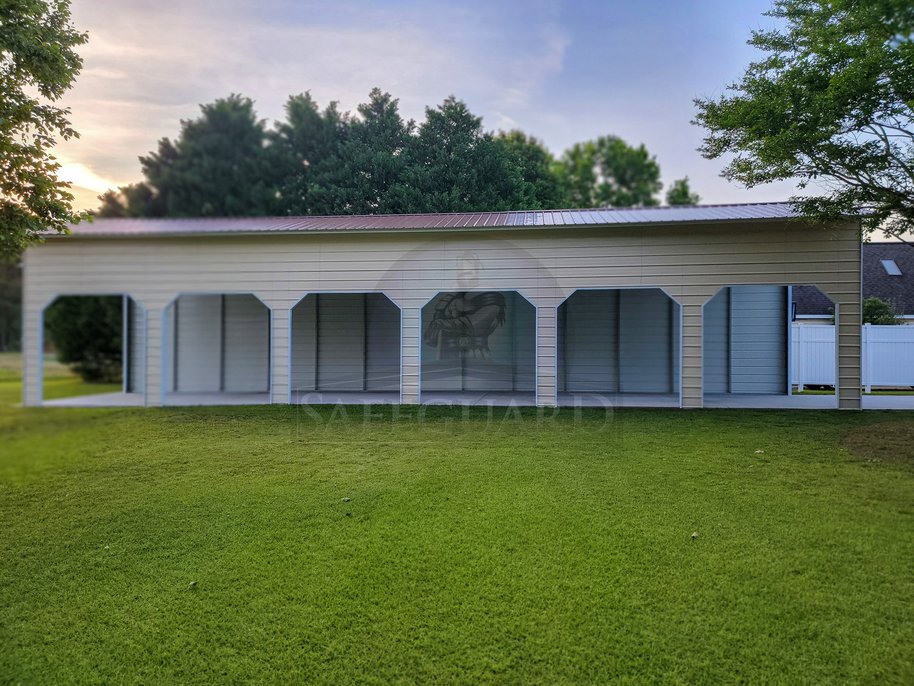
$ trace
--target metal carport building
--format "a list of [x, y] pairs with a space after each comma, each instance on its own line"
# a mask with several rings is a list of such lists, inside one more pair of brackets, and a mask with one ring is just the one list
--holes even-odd
[[[42, 405], [41, 359], [44, 309], [59, 295], [125, 294], [134, 305], [128, 356], [144, 376], [129, 389], [135, 404], [155, 406], [181, 401], [181, 392], [192, 393], [198, 402], [424, 402], [425, 392], [469, 404], [508, 402], [552, 406], [584, 394], [623, 404], [670, 405], [691, 408], [713, 405], [721, 394], [730, 406], [760, 395], [789, 400], [785, 327], [789, 311], [785, 288], [799, 284], [816, 286], [835, 303], [837, 331], [837, 407], [860, 408], [860, 227], [855, 218], [823, 226], [797, 217], [788, 203], [666, 208], [322, 217], [167, 219], [97, 219], [29, 249], [24, 256], [24, 404]], [[733, 376], [734, 354], [728, 353], [728, 384], [722, 384], [709, 333], [724, 326], [733, 327], [726, 341], [747, 340], [764, 347], [743, 356], [755, 369]], [[720, 320], [722, 290], [731, 303], [729, 319]], [[332, 396], [313, 397], [304, 391], [333, 392]]]

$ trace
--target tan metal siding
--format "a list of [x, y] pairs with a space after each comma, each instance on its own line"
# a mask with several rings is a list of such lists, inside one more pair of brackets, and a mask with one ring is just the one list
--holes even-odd
[[[159, 402], [161, 374], [161, 311], [177, 292], [253, 292], [274, 308], [274, 334], [287, 328], [288, 308], [307, 292], [382, 290], [403, 308], [403, 401], [414, 402], [418, 399], [419, 308], [439, 291], [459, 290], [469, 255], [479, 264], [474, 288], [521, 291], [537, 305], [537, 399], [541, 404], [555, 402], [555, 306], [576, 288], [610, 288], [616, 286], [661, 286], [683, 305], [683, 403], [688, 407], [701, 405], [701, 307], [721, 286], [741, 284], [814, 284], [839, 303], [840, 396], [842, 407], [854, 406], [860, 393], [852, 388], [859, 373], [860, 244], [858, 227], [853, 222], [826, 229], [797, 222], [762, 222], [758, 223], [640, 227], [597, 227], [459, 233], [358, 235], [278, 235], [144, 239], [53, 239], [27, 251], [24, 342], [32, 351], [38, 340], [38, 314], [49, 297], [61, 293], [130, 293], [149, 309], [147, 403]], [[274, 400], [285, 401], [278, 379], [286, 386], [289, 372], [286, 340], [273, 336]], [[24, 398], [33, 405], [38, 397], [38, 374], [27, 353]]]

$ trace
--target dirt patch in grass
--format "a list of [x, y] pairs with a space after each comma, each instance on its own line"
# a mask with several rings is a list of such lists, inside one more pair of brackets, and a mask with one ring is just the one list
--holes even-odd
[[914, 421], [889, 421], [856, 427], [847, 433], [844, 438], [844, 446], [858, 457], [869, 460], [874, 460], [893, 463], [903, 463], [914, 465]]

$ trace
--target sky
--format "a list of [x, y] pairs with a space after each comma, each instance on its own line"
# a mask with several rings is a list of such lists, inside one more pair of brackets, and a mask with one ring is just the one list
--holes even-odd
[[137, 157], [155, 149], [159, 138], [177, 136], [181, 120], [198, 116], [200, 105], [235, 92], [254, 99], [259, 116], [271, 123], [283, 117], [283, 105], [290, 94], [308, 91], [322, 105], [339, 100], [341, 109], [353, 111], [376, 85], [399, 99], [403, 117], [422, 121], [426, 106], [435, 106], [451, 93], [464, 101], [489, 130], [518, 128], [540, 139], [556, 156], [575, 143], [611, 133], [646, 147], [659, 160], [664, 184], [687, 175], [704, 203], [776, 201], [791, 197], [796, 187], [786, 182], [749, 190], [719, 177], [724, 161], [703, 159], [697, 151], [703, 130], [690, 123], [695, 113], [693, 98], [719, 96], [760, 53], [746, 44], [751, 30], [772, 25], [764, 15], [771, 0], [505, 0], [438, 2], [416, 0], [311, 2], [304, 0], [156, 0], [72, 0], [73, 24], [90, 35], [79, 51], [85, 63], [73, 89], [62, 99], [81, 138], [61, 143], [56, 150], [63, 178], [71, 182], [80, 209], [97, 207], [96, 195], [107, 189], [142, 179]]

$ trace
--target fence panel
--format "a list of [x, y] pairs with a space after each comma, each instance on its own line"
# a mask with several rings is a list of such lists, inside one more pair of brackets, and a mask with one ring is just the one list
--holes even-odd
[[[862, 371], [863, 383], [868, 393], [872, 386], [914, 386], [914, 326], [888, 326], [864, 325], [862, 332]], [[835, 327], [828, 325], [817, 326], [793, 324], [791, 328], [791, 383], [802, 389], [804, 385], [834, 385], [836, 372]]]
[[792, 382], [801, 387], [805, 385], [835, 385], [836, 371], [835, 326], [805, 326], [793, 324], [792, 328]]
[[863, 381], [867, 391], [873, 386], [914, 386], [914, 326], [887, 326], [865, 325], [863, 333]]

